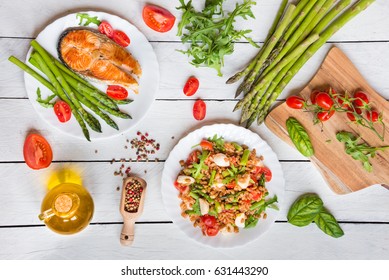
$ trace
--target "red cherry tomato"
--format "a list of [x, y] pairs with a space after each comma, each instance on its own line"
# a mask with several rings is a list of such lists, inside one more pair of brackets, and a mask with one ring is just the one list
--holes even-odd
[[266, 182], [270, 182], [272, 178], [272, 174], [271, 170], [267, 167], [261, 167], [260, 174], [264, 174], [265, 176], [265, 180]]
[[227, 184], [226, 183], [226, 188], [229, 189], [234, 189], [236, 187], [236, 183], [237, 182], [233, 181], [231, 182]]
[[333, 101], [329, 95], [330, 94], [328, 94], [324, 92], [319, 92], [321, 93], [317, 94], [315, 101], [318, 106], [325, 110], [330, 110], [333, 105], [334, 102]]
[[196, 77], [192, 76], [187, 80], [187, 81], [183, 89], [183, 91], [186, 96], [190, 96], [194, 95], [197, 91], [199, 87], [199, 81]]
[[189, 165], [193, 163], [197, 163], [198, 161], [198, 157], [200, 153], [201, 152], [197, 150], [195, 151], [194, 151], [191, 153], [186, 161], [187, 164]]
[[347, 112], [347, 116], [349, 120], [353, 122], [356, 121], [356, 118], [352, 112]]
[[70, 106], [65, 102], [61, 100], [60, 100], [56, 102], [54, 106], [54, 111], [59, 121], [63, 123], [69, 121], [72, 115]]
[[112, 39], [119, 45], [123, 47], [127, 47], [130, 43], [130, 38], [122, 31], [118, 30], [114, 30], [113, 32]]
[[181, 193], [187, 192], [186, 191], [188, 188], [188, 186], [183, 185], [179, 184], [176, 180], [174, 183], [175, 188]]
[[201, 220], [206, 227], [215, 227], [217, 224], [216, 218], [213, 216], [207, 214], [203, 216], [202, 215]]
[[322, 122], [324, 122], [328, 120], [334, 115], [335, 111], [333, 110], [329, 111], [327, 111], [319, 112], [317, 114], [317, 118]]
[[354, 100], [354, 105], [357, 107], [365, 107], [363, 106], [369, 103], [369, 99], [366, 93], [361, 91], [357, 91], [354, 95], [354, 98], [357, 100]]
[[214, 151], [213, 150], [213, 146], [212, 142], [206, 140], [202, 140], [200, 143], [201, 148], [204, 150]]
[[112, 26], [106, 21], [102, 21], [98, 27], [99, 32], [106, 35], [107, 37], [112, 38], [113, 38], [114, 30]]
[[376, 111], [367, 111], [366, 114], [367, 119], [372, 122], [378, 122], [379, 118], [379, 113]]
[[304, 107], [304, 103], [305, 101], [302, 97], [298, 96], [291, 96], [286, 99], [286, 103], [288, 106], [289, 107], [293, 109], [302, 109]]
[[252, 191], [251, 194], [251, 199], [255, 201], [258, 201], [262, 199], [262, 193], [258, 191]]
[[217, 235], [219, 231], [218, 227], [208, 227], [207, 226], [206, 231], [207, 236], [215, 236]]
[[171, 30], [175, 22], [176, 17], [167, 10], [161, 7], [153, 5], [145, 5], [143, 9], [142, 15], [143, 19], [147, 26], [156, 31], [162, 33]]
[[310, 98], [312, 104], [316, 104], [316, 97], [320, 92], [319, 90], [315, 90], [311, 93]]
[[193, 111], [193, 115], [195, 119], [200, 121], [204, 119], [206, 114], [206, 105], [204, 101], [200, 99], [194, 103]]
[[26, 139], [24, 143], [23, 151], [24, 159], [27, 165], [31, 168], [36, 170], [46, 168], [51, 164], [53, 156], [52, 150], [50, 145], [45, 138], [38, 134], [29, 134]]
[[117, 85], [109, 85], [107, 89], [107, 95], [112, 98], [118, 100], [122, 100], [127, 98], [128, 96], [128, 92], [124, 87]]

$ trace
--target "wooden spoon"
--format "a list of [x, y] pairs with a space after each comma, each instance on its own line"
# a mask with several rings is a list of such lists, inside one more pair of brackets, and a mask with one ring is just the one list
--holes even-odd
[[[146, 181], [138, 177], [134, 176], [131, 176], [123, 180], [123, 184], [122, 191], [120, 207], [120, 212], [123, 218], [123, 227], [121, 232], [120, 241], [123, 246], [131, 246], [133, 242], [134, 238], [134, 231], [135, 221], [139, 218], [143, 211], [144, 205], [145, 194], [145, 190], [147, 185]], [[126, 187], [128, 183], [132, 184], [136, 181], [138, 181], [143, 189], [140, 200], [139, 205], [136, 212], [130, 212], [126, 211], [125, 206], [126, 191]]]

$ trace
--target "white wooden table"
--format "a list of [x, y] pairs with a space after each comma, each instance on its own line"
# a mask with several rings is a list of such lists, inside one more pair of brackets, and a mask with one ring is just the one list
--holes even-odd
[[[225, 85], [225, 80], [247, 63], [257, 51], [248, 43], [236, 43], [235, 53], [226, 59], [223, 78], [218, 77], [213, 70], [195, 68], [188, 63], [188, 59], [175, 50], [183, 46], [176, 35], [176, 28], [165, 34], [156, 33], [145, 25], [141, 17], [141, 10], [146, 1], [134, 0], [113, 0], [109, 1], [75, 0], [60, 1], [34, 0], [1, 1], [0, 8], [0, 242], [0, 259], [389, 259], [389, 192], [382, 187], [374, 186], [359, 192], [343, 196], [335, 195], [328, 187], [314, 166], [294, 150], [279, 140], [264, 125], [251, 128], [270, 144], [280, 159], [286, 179], [286, 198], [277, 221], [268, 232], [250, 245], [233, 249], [213, 249], [198, 244], [187, 238], [170, 220], [164, 209], [161, 198], [160, 179], [165, 159], [178, 140], [189, 132], [206, 124], [221, 122], [238, 124], [239, 112], [231, 113], [235, 104], [234, 93], [237, 85]], [[160, 66], [161, 80], [157, 98], [146, 118], [129, 132], [109, 140], [89, 142], [65, 135], [45, 125], [34, 111], [25, 91], [22, 71], [6, 60], [11, 54], [24, 59], [31, 40], [51, 21], [70, 12], [80, 10], [101, 10], [122, 16], [137, 26], [149, 39], [157, 55]], [[336, 45], [347, 54], [375, 89], [389, 99], [389, 1], [378, 0], [370, 8], [352, 21], [333, 37], [304, 67], [283, 93], [280, 100], [302, 88], [309, 81], [331, 46]], [[54, 171], [69, 166], [79, 170], [84, 182], [94, 198], [95, 212], [91, 225], [81, 233], [73, 236], [59, 236], [47, 229], [38, 218], [41, 202], [45, 194], [48, 177]], [[121, 183], [121, 178], [112, 174], [123, 164], [119, 162], [111, 163], [111, 159], [134, 158], [134, 152], [124, 148], [127, 139], [132, 139], [138, 131], [147, 132], [161, 144], [161, 149], [155, 156], [159, 161], [126, 164], [148, 181], [149, 187], [144, 213], [136, 227], [136, 240], [131, 248], [122, 247], [118, 241], [122, 223], [118, 209], [120, 194], [116, 189]], [[346, 235], [338, 240], [325, 235], [313, 225], [305, 228], [298, 228], [286, 223], [287, 209], [296, 198], [305, 192], [316, 192], [321, 196], [327, 208], [336, 216]], [[23, 161], [22, 147], [26, 134], [31, 128], [38, 131], [53, 145], [54, 161], [49, 169], [38, 171], [30, 170]], [[255, 41], [262, 43], [281, 0], [258, 0], [254, 12], [257, 18], [238, 25], [252, 28]], [[189, 75], [196, 75], [201, 83], [201, 88], [195, 98], [187, 98], [182, 93], [182, 87]], [[194, 120], [191, 113], [194, 100], [199, 97], [206, 99], [208, 110], [206, 119], [200, 123]], [[152, 1], [167, 8], [179, 18], [180, 13], [174, 8], [179, 5], [177, 0]]]

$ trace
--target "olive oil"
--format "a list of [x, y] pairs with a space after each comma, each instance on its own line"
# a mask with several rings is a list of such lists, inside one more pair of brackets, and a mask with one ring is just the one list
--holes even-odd
[[83, 186], [72, 183], [61, 183], [50, 190], [45, 197], [42, 203], [39, 218], [45, 222], [46, 226], [55, 232], [62, 234], [67, 234], [67, 235], [76, 233], [84, 229], [89, 223], [92, 218], [94, 210], [94, 204], [92, 198], [87, 190]]

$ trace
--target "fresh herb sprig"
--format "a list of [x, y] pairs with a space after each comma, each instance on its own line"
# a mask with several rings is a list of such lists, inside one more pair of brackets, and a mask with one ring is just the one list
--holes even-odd
[[97, 16], [92, 17], [86, 13], [78, 13], [76, 14], [76, 18], [78, 18], [80, 20], [79, 25], [84, 26], [89, 26], [89, 24], [97, 24], [95, 25], [99, 26], [101, 22], [98, 18]]
[[224, 139], [221, 135], [219, 138], [217, 134], [215, 134], [211, 139], [209, 136], [208, 141], [209, 141], [215, 144], [215, 148], [219, 151], [223, 152], [225, 151], [224, 144]]
[[336, 134], [336, 137], [339, 142], [345, 143], [345, 151], [348, 155], [352, 156], [353, 159], [361, 161], [365, 170], [372, 173], [372, 165], [369, 160], [369, 158], [374, 158], [378, 151], [383, 151], [389, 148], [389, 146], [376, 147], [372, 147], [365, 143], [359, 143], [361, 138], [350, 132], [342, 131]]
[[227, 14], [223, 9], [224, 0], [206, 0], [204, 9], [200, 12], [196, 11], [192, 5], [192, 1], [185, 2], [185, 0], [180, 0], [181, 6], [176, 8], [183, 11], [182, 19], [178, 26], [177, 36], [180, 36], [183, 43], [190, 43], [190, 47], [186, 50], [178, 50], [192, 58], [191, 64], [197, 67], [202, 66], [213, 68], [217, 71], [218, 75], [222, 76], [221, 68], [224, 66], [224, 56], [232, 54], [234, 50], [234, 41], [244, 38], [255, 47], [259, 46], [250, 38], [246, 36], [252, 30], [235, 30], [234, 25], [236, 18], [240, 17], [246, 20], [249, 18], [255, 18], [251, 10], [252, 5], [256, 5], [256, 1], [246, 0], [241, 4], [236, 3], [235, 10]]

